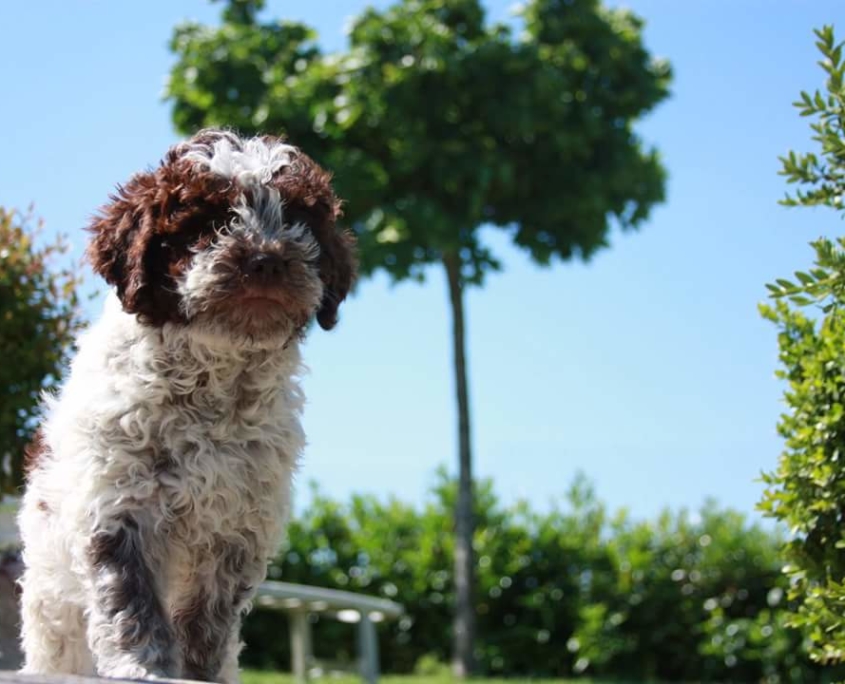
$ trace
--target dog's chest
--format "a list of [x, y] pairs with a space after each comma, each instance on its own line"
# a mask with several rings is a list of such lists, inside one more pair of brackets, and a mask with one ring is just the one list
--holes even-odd
[[189, 394], [176, 396], [163, 410], [159, 428], [160, 448], [157, 453], [155, 467], [160, 509], [167, 520], [172, 534], [198, 541], [201, 536], [239, 535], [245, 527], [253, 527], [262, 520], [276, 520], [287, 497], [288, 475], [295, 456], [285, 434], [284, 409], [280, 395], [237, 386], [205, 388], [201, 386]]

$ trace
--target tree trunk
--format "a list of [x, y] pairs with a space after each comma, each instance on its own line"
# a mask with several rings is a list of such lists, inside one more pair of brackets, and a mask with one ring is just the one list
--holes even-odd
[[475, 617], [473, 596], [474, 582], [474, 558], [472, 542], [474, 533], [472, 467], [471, 455], [469, 402], [465, 353], [463, 295], [463, 284], [461, 280], [459, 255], [455, 254], [445, 254], [443, 260], [448, 280], [453, 326], [453, 346], [456, 394], [458, 409], [459, 459], [459, 479], [455, 515], [455, 559], [454, 576], [456, 600], [453, 628], [454, 635], [453, 668], [455, 676], [462, 678], [469, 676], [474, 670], [473, 652], [475, 628]]

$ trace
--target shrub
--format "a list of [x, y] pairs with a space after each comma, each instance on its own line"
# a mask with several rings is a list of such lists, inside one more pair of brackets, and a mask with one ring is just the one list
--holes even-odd
[[81, 324], [78, 300], [79, 275], [74, 269], [56, 267], [56, 257], [65, 252], [66, 246], [60, 237], [50, 243], [44, 240], [40, 222], [33, 229], [31, 216], [0, 208], [0, 360], [0, 494], [14, 492], [22, 482], [24, 448], [32, 438], [35, 426], [38, 400], [41, 392], [55, 386], [60, 379], [73, 337]]

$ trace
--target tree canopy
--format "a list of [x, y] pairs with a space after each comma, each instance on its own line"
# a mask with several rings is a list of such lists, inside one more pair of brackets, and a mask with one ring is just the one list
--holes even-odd
[[604, 8], [597, 0], [530, 0], [521, 11], [522, 32], [502, 24], [488, 25], [480, 0], [403, 0], [382, 11], [368, 9], [351, 23], [348, 51], [324, 55], [311, 28], [291, 22], [259, 19], [262, 1], [241, 0], [227, 4], [222, 25], [214, 28], [191, 23], [177, 27], [171, 45], [177, 56], [167, 90], [177, 128], [186, 133], [210, 125], [234, 127], [247, 133], [282, 132], [334, 172], [348, 222], [359, 236], [364, 273], [383, 268], [394, 278], [421, 277], [426, 267], [450, 251], [460, 255], [462, 279], [477, 284], [498, 261], [482, 243], [477, 228], [488, 223], [504, 228], [540, 263], [577, 256], [587, 258], [607, 244], [611, 226], [635, 227], [664, 196], [664, 172], [656, 152], [645, 147], [633, 130], [633, 123], [668, 95], [669, 63], [652, 58], [641, 42], [642, 21], [628, 10]]

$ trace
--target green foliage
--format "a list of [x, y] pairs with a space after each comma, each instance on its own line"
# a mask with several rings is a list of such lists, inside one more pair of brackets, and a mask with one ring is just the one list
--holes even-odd
[[[782, 609], [761, 610], [751, 617], [729, 617], [717, 600], [707, 621], [700, 629], [703, 639], [700, 647], [707, 671], [712, 672], [730, 668], [732, 681], [790, 682], [796, 684], [834, 681], [837, 672], [817, 670], [807, 667], [805, 647], [799, 634], [788, 625], [789, 619], [787, 611]], [[775, 607], [783, 600], [784, 590], [776, 585], [768, 592], [767, 601]]]
[[642, 21], [626, 9], [607, 9], [597, 0], [528, 0], [522, 11], [525, 33], [516, 37], [508, 26], [487, 24], [480, 0], [400, 0], [384, 10], [367, 9], [351, 23], [348, 51], [324, 56], [310, 28], [286, 21], [258, 21], [262, 3], [248, 0], [229, 1], [219, 28], [187, 23], [177, 28], [170, 46], [177, 56], [167, 90], [177, 128], [186, 133], [208, 125], [232, 126], [244, 132], [282, 132], [335, 172], [340, 195], [346, 199], [346, 218], [359, 237], [363, 272], [384, 268], [394, 279], [422, 278], [424, 267], [450, 254], [459, 255], [463, 283], [480, 283], [486, 271], [499, 265], [475, 230], [484, 223], [504, 227], [539, 263], [575, 255], [587, 258], [607, 243], [610, 226], [635, 227], [663, 197], [664, 171], [654, 150], [645, 149], [633, 130], [633, 123], [666, 97], [671, 73], [667, 62], [652, 59], [641, 43]]
[[[684, 511], [676, 515], [665, 512], [655, 521], [633, 523], [624, 514], [616, 517], [606, 538], [611, 570], [603, 579], [608, 583], [594, 600], [582, 608], [582, 619], [574, 636], [579, 646], [578, 654], [592, 664], [591, 671], [602, 675], [679, 681], [760, 681], [765, 675], [771, 681], [817, 681], [817, 674], [808, 668], [801, 654], [799, 634], [781, 631], [777, 634], [790, 648], [753, 653], [744, 636], [735, 636], [736, 622], [761, 620], [769, 613], [770, 599], [784, 593], [786, 585], [779, 571], [778, 538], [755, 526], [748, 526], [742, 515], [707, 504], [694, 522]], [[793, 662], [800, 663], [793, 673]]]
[[[760, 508], [768, 514], [787, 523], [792, 533], [786, 547], [790, 563], [786, 569], [791, 580], [789, 594], [797, 609], [787, 622], [803, 629], [811, 643], [813, 657], [826, 663], [845, 660], [845, 477], [840, 460], [845, 453], [845, 322], [841, 305], [845, 297], [845, 240], [822, 239], [812, 243], [816, 256], [814, 267], [795, 274], [796, 282], [781, 280], [768, 288], [778, 300], [774, 306], [762, 306], [763, 315], [778, 326], [781, 369], [777, 375], [788, 383], [785, 399], [790, 411], [781, 416], [778, 428], [786, 443], [776, 471], [763, 477], [768, 487]], [[827, 76], [826, 93], [804, 94], [796, 105], [802, 116], [815, 117], [811, 127], [821, 153], [790, 154], [781, 159], [786, 180], [803, 187], [782, 202], [788, 206], [826, 206], [842, 213], [845, 188], [845, 64], [842, 60], [842, 44], [836, 44], [832, 27], [815, 31], [823, 58], [820, 64]], [[814, 303], [820, 306], [821, 318], [805, 315], [799, 308]]]
[[40, 223], [33, 230], [30, 217], [0, 207], [0, 357], [3, 361], [0, 365], [0, 495], [13, 492], [22, 482], [23, 450], [33, 436], [38, 399], [41, 392], [58, 384], [74, 334], [81, 325], [77, 291], [80, 281], [78, 274], [69, 268], [57, 269], [49, 267], [57, 256], [65, 252], [66, 246], [61, 239], [41, 245]]
[[845, 155], [845, 63], [843, 59], [843, 43], [836, 44], [833, 26], [827, 26], [815, 31], [817, 39], [816, 45], [823, 57], [819, 64], [827, 76], [824, 93], [818, 90], [812, 95], [806, 92], [801, 92], [800, 101], [793, 103], [803, 117], [811, 117], [818, 119], [810, 125], [814, 135], [812, 139], [820, 145], [819, 155], [814, 153], [798, 154], [791, 152], [781, 160], [783, 165], [782, 175], [786, 176], [788, 182], [808, 186], [806, 190], [798, 190], [792, 195], [787, 194], [782, 203], [786, 206], [829, 206], [840, 210], [845, 209], [845, 200], [842, 196], [842, 190], [845, 185], [845, 167], [842, 160]]
[[[588, 484], [579, 478], [559, 504], [542, 513], [523, 502], [506, 508], [498, 501], [489, 482], [477, 483], [475, 547], [479, 589], [476, 607], [479, 669], [488, 676], [529, 677], [564, 677], [576, 674], [630, 680], [749, 682], [825, 682], [824, 672], [803, 655], [801, 635], [785, 626], [787, 580], [780, 571], [780, 537], [747, 523], [741, 515], [708, 504], [698, 516], [666, 512], [653, 521], [632, 521], [624, 512], [609, 514]], [[394, 500], [384, 502], [371, 497], [354, 497], [345, 505], [317, 493], [302, 517], [292, 521], [288, 543], [271, 568], [271, 576], [295, 582], [358, 591], [404, 603], [408, 614], [398, 622], [379, 625], [382, 661], [386, 671], [438, 675], [450, 651], [450, 620], [454, 600], [452, 514], [457, 484], [441, 472], [426, 504], [419, 510]], [[289, 662], [286, 626], [279, 616], [259, 609], [246, 621], [247, 665], [282, 668]], [[355, 628], [328, 620], [317, 621], [314, 643], [319, 658], [351, 661], [354, 655]]]
[[[845, 208], [845, 101], [845, 65], [842, 42], [837, 45], [832, 27], [826, 26], [815, 32], [822, 59], [819, 63], [826, 76], [825, 93], [817, 89], [813, 94], [802, 92], [799, 101], [793, 103], [802, 116], [816, 119], [810, 126], [813, 132], [812, 140], [819, 145], [819, 152], [802, 154], [790, 151], [787, 156], [780, 158], [782, 164], [781, 175], [785, 176], [788, 183], [803, 186], [780, 202], [787, 207], [825, 206], [842, 212]], [[795, 280], [781, 279], [766, 286], [774, 298], [786, 298], [800, 306], [818, 303], [827, 314], [845, 297], [845, 239], [839, 237], [835, 242], [828, 239], [821, 239], [811, 243], [817, 255], [814, 268], [795, 273]]]

